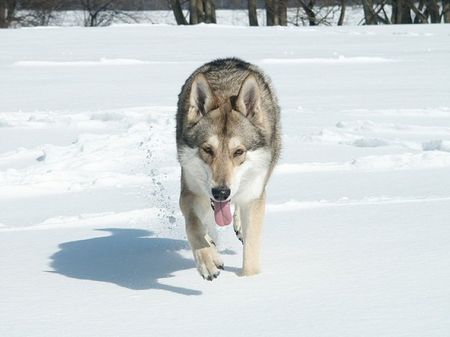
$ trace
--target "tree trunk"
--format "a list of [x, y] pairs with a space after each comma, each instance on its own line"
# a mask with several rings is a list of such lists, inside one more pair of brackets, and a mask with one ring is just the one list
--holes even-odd
[[374, 25], [378, 24], [378, 15], [374, 12], [372, 0], [363, 0], [362, 3], [363, 3], [363, 7], [365, 23], [367, 25]]
[[204, 3], [203, 6], [205, 14], [205, 22], [208, 23], [216, 23], [215, 6], [215, 2], [214, 4], [213, 0], [203, 0]]
[[7, 28], [17, 19], [15, 16], [16, 12], [17, 2], [16, 0], [0, 0], [0, 28]]
[[394, 0], [392, 0], [391, 3], [391, 8], [392, 6], [391, 13], [391, 22], [392, 24], [396, 24], [397, 22], [397, 14], [398, 10], [396, 1]]
[[278, 6], [278, 24], [281, 26], [287, 26], [287, 0], [280, 0]]
[[211, 3], [211, 9], [212, 9], [211, 13], [211, 17], [212, 23], [217, 23], [216, 14], [216, 9], [215, 0], [209, 0]]
[[200, 23], [199, 22], [198, 11], [198, 7], [197, 2], [198, 2], [202, 0], [190, 0], [190, 20], [189, 22], [191, 25]]
[[278, 13], [279, 1], [281, 0], [274, 0], [272, 1], [273, 5], [273, 10], [274, 16], [273, 14], [274, 25], [279, 25], [279, 20]]
[[[418, 6], [415, 10], [415, 6], [413, 2], [411, 8], [415, 14], [414, 21], [413, 20], [414, 24], [428, 23], [427, 22], [427, 18], [422, 12], [423, 9], [425, 4], [425, 0], [420, 0]], [[413, 0], [410, 0], [410, 5], [412, 1]]]
[[197, 8], [198, 22], [201, 23], [205, 22], [205, 13], [203, 0], [197, 0]]
[[298, 0], [301, 6], [307, 15], [308, 16], [309, 26], [315, 26], [317, 25], [316, 20], [316, 15], [314, 11], [313, 12], [314, 4], [314, 0], [309, 0], [307, 4], [302, 0]]
[[411, 12], [409, 4], [407, 0], [401, 0], [401, 4], [400, 8], [401, 14], [401, 18], [400, 23], [405, 24], [411, 24], [412, 22]]
[[89, 25], [90, 27], [94, 27], [97, 26], [97, 20], [98, 12], [94, 12], [96, 13], [89, 13], [90, 17]]
[[203, 0], [204, 16], [204, 22], [207, 23], [212, 23], [212, 16], [211, 18], [212, 7], [211, 9], [212, 5], [211, 2], [208, 0]]
[[214, 0], [190, 0], [190, 19], [189, 24], [196, 24], [204, 22], [207, 23], [216, 23], [216, 19], [215, 6]]
[[340, 14], [337, 25], [340, 26], [342, 26], [344, 21], [345, 16], [346, 4], [345, 0], [341, 0], [341, 9]]
[[408, 24], [412, 23], [410, 8], [408, 0], [392, 0], [392, 17], [391, 19], [392, 23], [399, 24]]
[[0, 0], [0, 28], [6, 28], [8, 27], [7, 18], [7, 11], [6, 0]]
[[444, 18], [444, 22], [446, 23], [450, 23], [450, 0], [442, 0], [442, 15]]
[[266, 24], [267, 26], [271, 26], [275, 25], [275, 17], [274, 2], [278, 0], [267, 0], [265, 1], [266, 5]]
[[426, 0], [426, 4], [428, 12], [430, 15], [431, 24], [432, 23], [440, 23], [441, 19], [440, 21], [439, 7], [436, 1], [434, 0]]
[[252, 26], [258, 26], [257, 11], [257, 7], [256, 0], [248, 0], [248, 4], [249, 20], [249, 25]]
[[185, 17], [184, 17], [180, 2], [179, 0], [170, 0], [171, 7], [175, 17], [178, 26], [179, 25], [187, 25], [188, 23]]

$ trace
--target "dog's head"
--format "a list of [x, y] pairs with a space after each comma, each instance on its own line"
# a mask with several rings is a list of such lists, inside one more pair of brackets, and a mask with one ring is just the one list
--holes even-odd
[[[242, 83], [237, 95], [224, 99], [215, 96], [204, 74], [197, 74], [193, 81], [190, 92], [189, 103], [190, 107], [186, 114], [186, 127], [183, 133], [183, 146], [180, 152], [180, 161], [183, 167], [198, 183], [203, 192], [207, 194], [213, 201], [220, 202], [228, 201], [239, 192], [248, 181], [256, 178], [259, 173], [266, 172], [270, 161], [270, 153], [268, 149], [266, 133], [267, 123], [265, 114], [262, 109], [260, 88], [254, 75], [249, 75]], [[252, 191], [259, 195], [262, 191]], [[260, 183], [262, 189], [264, 183]]]

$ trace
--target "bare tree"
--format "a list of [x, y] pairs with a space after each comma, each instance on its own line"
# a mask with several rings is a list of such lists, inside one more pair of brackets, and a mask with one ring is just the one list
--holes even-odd
[[0, 28], [6, 28], [8, 27], [7, 18], [7, 5], [5, 0], [0, 0]]
[[443, 16], [445, 24], [446, 23], [450, 23], [450, 0], [442, 0], [442, 11], [441, 16]]
[[341, 6], [340, 15], [337, 24], [338, 26], [342, 26], [344, 21], [345, 16], [346, 4], [346, 0], [341, 0]]
[[278, 0], [265, 0], [266, 12], [266, 25], [269, 26], [273, 26], [277, 24], [277, 17], [275, 8], [276, 2]]
[[316, 13], [314, 10], [315, 0], [308, 0], [302, 1], [304, 0], [298, 0], [300, 4], [300, 5], [306, 14], [310, 26], [314, 26], [317, 25], [316, 18]]
[[439, 7], [436, 0], [426, 0], [427, 11], [429, 14], [431, 23], [440, 23], [441, 19], [439, 11]]
[[216, 7], [214, 1], [215, 0], [203, 0], [205, 13], [204, 19], [206, 23], [216, 23]]
[[391, 22], [395, 24], [405, 24], [412, 23], [411, 13], [409, 1], [407, 0], [392, 0], [392, 9]]
[[297, 0], [296, 15], [292, 18], [295, 20], [290, 19], [290, 23], [298, 26], [299, 24], [312, 26], [321, 25], [331, 25], [335, 24], [337, 15], [339, 15], [339, 25], [343, 24], [345, 12], [345, 0], [340, 0], [342, 1], [340, 5], [336, 0], [321, 0], [316, 2], [315, 0]]
[[409, 5], [415, 16], [414, 19], [414, 23], [428, 23], [428, 15], [426, 9], [422, 14], [422, 12], [425, 2], [424, 0], [420, 0], [419, 5], [419, 7], [417, 7], [413, 0], [409, 0]]
[[118, 18], [123, 19], [127, 18], [136, 21], [132, 14], [121, 9], [123, 4], [121, 0], [79, 0], [82, 7], [85, 13], [84, 25], [92, 27], [95, 26], [106, 26], [111, 24], [114, 19]]
[[192, 24], [197, 24], [199, 23], [198, 12], [199, 11], [198, 4], [202, 0], [190, 0], [189, 3], [189, 24], [194, 25]]
[[364, 15], [365, 24], [368, 25], [374, 25], [378, 24], [378, 16], [375, 12], [373, 6], [373, 1], [371, 0], [362, 0]]
[[115, 0], [80, 0], [81, 5], [86, 14], [84, 22], [84, 25], [93, 27], [94, 26], [109, 25], [112, 20], [114, 15], [111, 13], [111, 9], [114, 4]]
[[0, 28], [7, 28], [11, 26], [14, 22], [18, 21], [18, 18], [16, 16], [16, 11], [18, 4], [16, 0], [0, 0]]
[[189, 11], [190, 9], [190, 19], [189, 24], [196, 24], [204, 22], [207, 23], [216, 23], [215, 4], [213, 0], [190, 0], [189, 5], [190, 3]]
[[257, 5], [256, 0], [248, 0], [248, 4], [249, 20], [249, 25], [252, 26], [258, 26], [257, 11]]
[[[387, 0], [382, 0], [380, 3], [379, 7], [376, 11], [377, 16], [378, 15], [379, 22], [381, 22], [385, 24], [389, 24], [391, 23], [388, 15], [384, 7], [387, 3]], [[380, 15], [382, 14], [383, 16]]]
[[62, 8], [62, 2], [59, 0], [28, 0], [23, 2], [25, 8], [29, 9], [26, 15], [23, 19], [25, 25], [41, 26], [45, 26], [49, 25], [50, 21], [55, 18], [55, 11]]
[[426, 11], [427, 10], [423, 11], [423, 9], [425, 5], [425, 0], [419, 0], [418, 6], [417, 7], [413, 1], [414, 0], [409, 0], [411, 9], [413, 12], [415, 16], [413, 21], [415, 25], [416, 24], [428, 23], [428, 15]]
[[179, 0], [170, 0], [170, 5], [175, 17], [177, 25], [187, 25], [188, 23], [183, 13], [180, 2]]
[[279, 0], [278, 5], [278, 12], [277, 10], [278, 18], [278, 24], [281, 26], [287, 26], [287, 5], [288, 1], [286, 0]]

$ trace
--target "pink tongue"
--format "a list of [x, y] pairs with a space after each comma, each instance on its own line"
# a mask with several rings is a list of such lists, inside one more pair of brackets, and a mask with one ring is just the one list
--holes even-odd
[[214, 214], [217, 225], [222, 226], [226, 226], [230, 224], [232, 220], [232, 218], [230, 206], [230, 201], [222, 202], [220, 202], [214, 201]]

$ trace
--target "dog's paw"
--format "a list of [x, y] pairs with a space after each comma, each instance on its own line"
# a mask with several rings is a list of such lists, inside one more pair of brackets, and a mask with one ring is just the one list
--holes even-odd
[[195, 250], [194, 255], [198, 270], [201, 276], [206, 280], [211, 281], [219, 276], [220, 270], [224, 270], [224, 265], [214, 245], [210, 247], [207, 247]]

